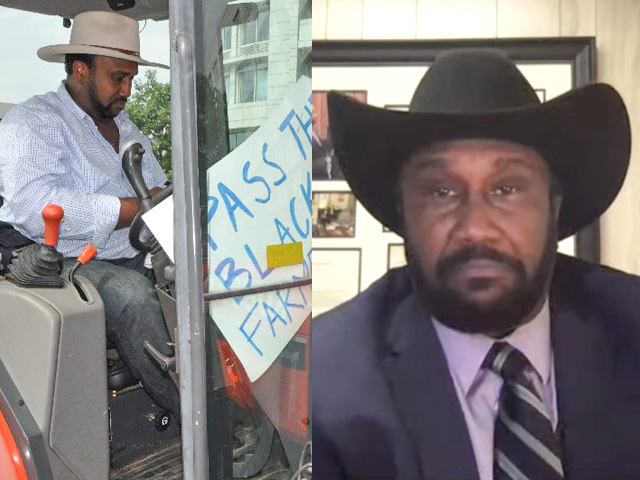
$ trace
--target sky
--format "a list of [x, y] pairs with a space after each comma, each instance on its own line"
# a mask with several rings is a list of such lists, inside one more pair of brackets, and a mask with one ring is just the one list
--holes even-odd
[[[33, 96], [57, 89], [61, 81], [66, 77], [63, 64], [46, 62], [37, 57], [36, 52], [42, 46], [69, 43], [70, 30], [63, 27], [61, 17], [30, 13], [4, 7], [0, 7], [0, 103], [19, 103]], [[170, 54], [168, 21], [157, 22], [149, 19], [148, 22], [140, 21], [141, 55], [143, 59], [168, 65]], [[169, 82], [169, 70], [156, 69], [158, 81]], [[140, 67], [138, 78], [143, 78], [148, 67]]]

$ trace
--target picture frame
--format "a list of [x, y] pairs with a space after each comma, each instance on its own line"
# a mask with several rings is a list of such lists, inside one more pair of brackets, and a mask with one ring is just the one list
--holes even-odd
[[542, 88], [536, 88], [535, 91], [539, 98], [541, 102], [545, 102], [547, 99], [547, 94], [546, 89]]
[[385, 103], [384, 108], [390, 110], [408, 112], [409, 108], [409, 105], [401, 104], [386, 104]]
[[313, 248], [313, 283], [312, 290], [314, 315], [318, 315], [352, 298], [361, 291], [362, 278], [362, 250], [358, 248]]
[[[327, 110], [327, 97], [328, 91], [314, 90], [312, 94], [312, 181], [325, 180], [344, 180], [344, 176], [338, 163], [334, 155], [332, 142], [330, 137], [329, 120]], [[340, 93], [362, 102], [366, 103], [367, 99], [367, 90], [359, 90], [349, 91], [341, 90]]]
[[357, 201], [353, 193], [349, 191], [320, 191], [314, 190], [312, 194], [312, 234], [313, 238], [354, 238], [356, 234], [356, 221]]
[[388, 270], [406, 265], [405, 247], [403, 243], [389, 243], [387, 250], [387, 270]]

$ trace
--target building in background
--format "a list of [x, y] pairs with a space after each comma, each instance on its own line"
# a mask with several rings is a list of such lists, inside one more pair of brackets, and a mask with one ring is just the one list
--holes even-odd
[[[312, 0], [265, 0], [254, 3], [258, 6], [248, 21], [231, 25], [222, 29], [223, 68], [227, 99], [229, 122], [229, 146], [231, 151], [250, 136], [266, 119], [271, 108], [277, 105], [283, 100], [286, 89], [282, 87], [292, 84], [302, 75], [311, 76], [311, 22]], [[297, 36], [292, 36], [290, 27], [293, 22], [297, 25]]]

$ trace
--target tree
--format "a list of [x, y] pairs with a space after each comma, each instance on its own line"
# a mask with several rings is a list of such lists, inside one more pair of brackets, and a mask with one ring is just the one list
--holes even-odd
[[170, 180], [172, 179], [171, 164], [172, 151], [171, 146], [171, 107], [170, 84], [158, 82], [155, 71], [150, 69], [145, 72], [144, 80], [134, 80], [134, 92], [127, 103], [127, 111], [131, 119], [150, 140], [152, 144], [153, 152]]

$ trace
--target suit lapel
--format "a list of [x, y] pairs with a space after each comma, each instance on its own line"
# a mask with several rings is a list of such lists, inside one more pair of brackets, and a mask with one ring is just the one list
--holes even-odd
[[465, 421], [443, 351], [432, 323], [415, 295], [410, 295], [396, 310], [389, 328], [387, 338], [389, 349], [384, 356], [382, 367], [390, 386], [398, 415], [414, 446], [419, 459], [423, 480], [444, 479], [458, 480], [477, 478], [478, 472], [471, 443]]
[[[637, 454], [638, 449], [637, 434], [640, 424], [638, 416], [638, 402], [628, 395], [632, 382], [625, 381], [625, 363], [620, 361], [612, 339], [616, 336], [625, 336], [621, 332], [613, 333], [616, 327], [613, 315], [604, 320], [593, 306], [578, 310], [575, 306], [581, 303], [566, 304], [552, 299], [552, 339], [556, 376], [557, 400], [559, 416], [558, 430], [561, 437], [566, 479], [636, 478], [640, 471], [640, 459]], [[584, 306], [586, 298], [579, 300]], [[632, 373], [631, 380], [638, 375]]]
[[[638, 325], [637, 300], [640, 296], [638, 282], [593, 266], [567, 264], [559, 259], [550, 296], [551, 329], [559, 419], [558, 431], [561, 438], [566, 479], [596, 480], [606, 478], [627, 479], [640, 477], [640, 462], [638, 434], [640, 430], [640, 385], [638, 381], [640, 330]], [[410, 295], [396, 307], [387, 328], [381, 366], [390, 388], [396, 412], [418, 459], [423, 480], [477, 478], [477, 468], [465, 421], [443, 351], [428, 314], [414, 295]]]
[[576, 312], [564, 305], [553, 302], [551, 307], [552, 317], [552, 341], [556, 374], [557, 403], [559, 416], [558, 431], [561, 437], [566, 478], [575, 478], [577, 473], [584, 471], [584, 460], [597, 464], [608, 459], [606, 449], [593, 448], [591, 444], [594, 440], [594, 421], [607, 407], [608, 390], [606, 383], [606, 375], [603, 370], [607, 361], [605, 353], [596, 354], [600, 349], [597, 330], [593, 324], [588, 324], [585, 319], [581, 319]]

